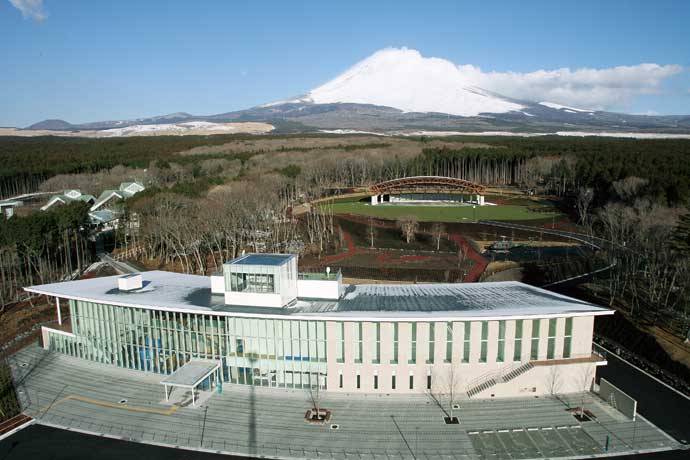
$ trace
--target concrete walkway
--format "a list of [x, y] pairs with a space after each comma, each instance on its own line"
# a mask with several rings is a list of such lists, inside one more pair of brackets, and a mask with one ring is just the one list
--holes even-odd
[[[160, 376], [93, 363], [30, 346], [10, 359], [24, 411], [40, 423], [129, 440], [209, 451], [244, 455], [289, 458], [430, 458], [482, 459], [564, 457], [580, 457], [604, 454], [607, 434], [609, 438], [609, 453], [674, 448], [677, 443], [641, 418], [634, 424], [593, 395], [586, 395], [587, 408], [597, 415], [598, 421], [580, 424], [567, 411], [563, 401], [555, 398], [530, 398], [462, 401], [455, 412], [461, 419], [460, 425], [445, 425], [443, 409], [429, 396], [347, 395], [325, 395], [321, 405], [334, 413], [331, 422], [323, 427], [305, 423], [304, 415], [310, 404], [307, 391], [224, 385], [222, 394], [215, 394], [194, 409], [189, 405], [191, 394], [183, 395], [180, 404], [166, 404]], [[634, 429], [635, 444], [631, 444]]]

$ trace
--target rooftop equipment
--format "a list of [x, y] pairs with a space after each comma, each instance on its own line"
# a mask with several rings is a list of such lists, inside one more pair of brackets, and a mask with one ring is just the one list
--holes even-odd
[[118, 287], [120, 291], [132, 291], [140, 289], [143, 287], [142, 275], [139, 273], [135, 273], [122, 276], [118, 278]]

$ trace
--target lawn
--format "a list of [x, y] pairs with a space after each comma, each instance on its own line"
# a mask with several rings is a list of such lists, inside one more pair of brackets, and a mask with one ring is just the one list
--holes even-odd
[[514, 205], [488, 206], [456, 206], [452, 205], [446, 206], [427, 206], [413, 205], [409, 206], [397, 205], [384, 205], [374, 206], [361, 202], [342, 202], [331, 204], [334, 214], [348, 214], [372, 216], [385, 219], [396, 219], [400, 217], [414, 215], [421, 221], [442, 222], [456, 222], [484, 220], [521, 220], [519, 221], [545, 219], [561, 215], [556, 213], [542, 212], [530, 212], [527, 207]]

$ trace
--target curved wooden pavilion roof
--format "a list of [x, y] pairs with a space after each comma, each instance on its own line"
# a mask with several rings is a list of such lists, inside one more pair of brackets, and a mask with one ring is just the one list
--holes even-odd
[[377, 194], [390, 193], [403, 193], [427, 188], [435, 190], [445, 190], [457, 192], [466, 192], [474, 194], [484, 194], [486, 189], [483, 185], [457, 178], [438, 176], [414, 176], [395, 179], [378, 183], [373, 185], [369, 188], [370, 192]]

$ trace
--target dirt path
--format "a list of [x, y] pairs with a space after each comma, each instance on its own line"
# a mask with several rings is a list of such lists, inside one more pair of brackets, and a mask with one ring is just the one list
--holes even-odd
[[463, 251], [474, 263], [471, 270], [465, 278], [463, 282], [477, 282], [488, 265], [488, 261], [483, 257], [462, 237], [458, 234], [449, 234], [448, 237], [459, 246], [463, 248]]
[[[472, 268], [463, 279], [463, 282], [477, 282], [486, 268], [489, 262], [478, 252], [474, 248], [468, 241], [459, 234], [451, 233], [447, 237], [458, 246], [462, 248], [465, 255], [470, 258], [473, 262]], [[365, 250], [357, 248], [351, 235], [347, 232], [341, 229], [344, 241], [346, 246], [346, 250], [340, 253], [324, 257], [319, 265], [333, 264], [342, 261], [360, 253], [364, 253]], [[349, 215], [338, 215], [339, 217], [363, 224], [369, 225], [369, 220], [359, 216]], [[390, 224], [373, 219], [373, 225], [378, 228], [393, 228], [395, 224]], [[385, 256], [388, 251], [381, 249], [381, 256]], [[421, 231], [417, 233], [430, 235], [430, 232]]]
[[336, 254], [324, 257], [321, 262], [321, 265], [328, 264], [332, 264], [343, 260], [353, 256], [359, 252], [361, 252], [356, 246], [350, 234], [343, 230], [342, 233], [347, 249], [343, 252]]

